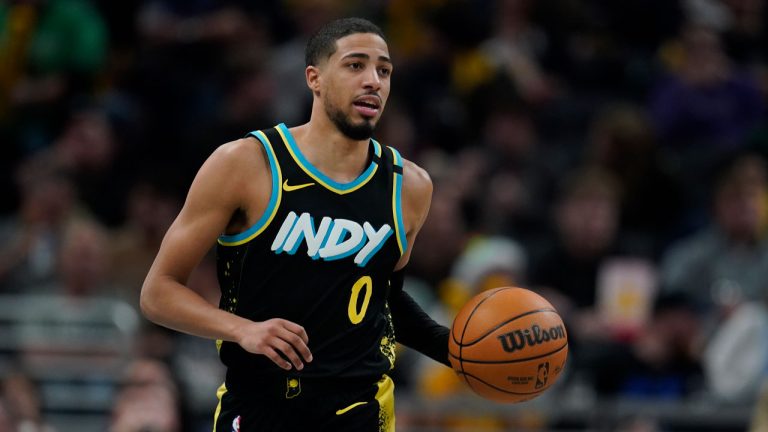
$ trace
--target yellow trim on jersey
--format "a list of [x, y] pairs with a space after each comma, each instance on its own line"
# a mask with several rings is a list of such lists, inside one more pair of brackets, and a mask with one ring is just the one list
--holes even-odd
[[[378, 163], [372, 162], [362, 174], [356, 179], [350, 183], [344, 184], [339, 183], [327, 177], [308, 162], [301, 153], [290, 132], [282, 123], [276, 128], [281, 136], [290, 155], [301, 169], [310, 177], [326, 188], [338, 194], [342, 195], [350, 193], [359, 189], [369, 182], [373, 178], [378, 168]], [[381, 157], [381, 146], [376, 140], [372, 140], [374, 147], [374, 151], [377, 156]]]
[[282, 173], [271, 143], [267, 136], [261, 130], [255, 133], [263, 144], [267, 153], [270, 168], [272, 172], [272, 186], [270, 200], [264, 213], [258, 221], [246, 231], [235, 235], [227, 235], [219, 237], [218, 243], [224, 246], [237, 246], [246, 243], [261, 234], [270, 224], [274, 218], [280, 205], [282, 196]]
[[377, 382], [378, 390], [375, 397], [380, 407], [379, 415], [380, 423], [379, 432], [395, 432], [395, 420], [394, 397], [394, 384], [392, 380], [388, 375], [384, 375], [382, 379]]
[[218, 388], [216, 393], [218, 401], [218, 404], [215, 411], [214, 416], [213, 428], [213, 432], [216, 432], [216, 428], [219, 416], [221, 411], [222, 405], [222, 400], [224, 395], [227, 391], [225, 383], [221, 383], [223, 384]]

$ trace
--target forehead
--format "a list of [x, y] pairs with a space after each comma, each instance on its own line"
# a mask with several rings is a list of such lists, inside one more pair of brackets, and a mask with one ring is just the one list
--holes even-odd
[[330, 59], [341, 59], [348, 55], [356, 53], [361, 53], [368, 54], [373, 59], [377, 59], [380, 57], [390, 58], [387, 43], [379, 35], [372, 33], [355, 33], [341, 38], [336, 41], [336, 50]]

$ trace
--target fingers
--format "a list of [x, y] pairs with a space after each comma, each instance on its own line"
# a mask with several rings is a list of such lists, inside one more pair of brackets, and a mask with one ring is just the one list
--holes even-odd
[[293, 369], [303, 370], [305, 362], [312, 362], [312, 355], [308, 347], [308, 335], [302, 326], [283, 319], [272, 319], [259, 323], [253, 323], [252, 332], [246, 332], [246, 337], [240, 339], [240, 343], [247, 351], [258, 354], [263, 354], [281, 368], [287, 370]]
[[280, 323], [284, 328], [300, 337], [304, 344], [308, 344], [308, 337], [305, 329], [301, 326], [293, 322], [281, 319], [276, 319], [276, 321]]
[[269, 347], [264, 350], [263, 354], [271, 360], [278, 366], [286, 370], [290, 370], [292, 367], [291, 363], [287, 361], [280, 356], [275, 349]]
[[[302, 361], [293, 346], [281, 339], [276, 339], [273, 344], [275, 348], [281, 352], [290, 362], [287, 369], [291, 369], [290, 368], [292, 364], [297, 370], [302, 370], [304, 366]], [[278, 364], [278, 365], [282, 367], [285, 365]]]
[[[300, 335], [286, 328], [280, 330], [277, 336], [289, 344], [293, 349], [297, 351], [305, 361], [310, 362], [312, 361], [312, 356], [310, 351], [306, 343], [306, 339], [301, 337]], [[304, 333], [305, 338], [307, 333]]]

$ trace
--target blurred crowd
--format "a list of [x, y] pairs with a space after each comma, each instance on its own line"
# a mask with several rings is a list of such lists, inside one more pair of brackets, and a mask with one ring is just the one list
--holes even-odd
[[[431, 210], [407, 267], [406, 289], [437, 319], [448, 325], [467, 299], [487, 288], [510, 285], [527, 287], [544, 295], [562, 315], [569, 331], [570, 353], [567, 374], [552, 392], [583, 391], [596, 397], [673, 401], [707, 397], [718, 403], [755, 405], [754, 414], [743, 421], [757, 431], [768, 427], [768, 395], [760, 392], [768, 367], [768, 156], [768, 7], [763, 0], [261, 0], [147, 0], [129, 3], [100, 0], [7, 0], [0, 5], [0, 302], [27, 296], [53, 297], [60, 303], [19, 320], [44, 317], [66, 323], [72, 313], [99, 318], [103, 301], [128, 307], [137, 315], [140, 286], [163, 236], [184, 201], [184, 194], [199, 166], [218, 145], [281, 122], [293, 127], [308, 120], [312, 97], [304, 82], [304, 44], [313, 31], [332, 18], [353, 15], [369, 18], [384, 28], [395, 67], [391, 97], [375, 137], [427, 169], [435, 184]], [[100, 387], [105, 393], [109, 430], [121, 432], [209, 430], [222, 373], [214, 343], [163, 330], [139, 318], [136, 327], [114, 322], [133, 338], [117, 379]], [[0, 431], [56, 431], [50, 420], [44, 378], [32, 364], [40, 353], [24, 341], [0, 345]], [[448, 370], [403, 348], [394, 374], [400, 393], [436, 400], [464, 397], [469, 390]], [[212, 302], [219, 302], [213, 250], [190, 279], [190, 286]], [[664, 425], [645, 422], [625, 430], [667, 430]]]

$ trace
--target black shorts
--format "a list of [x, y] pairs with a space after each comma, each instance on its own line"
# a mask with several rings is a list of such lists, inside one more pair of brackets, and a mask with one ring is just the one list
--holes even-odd
[[214, 416], [214, 432], [302, 432], [309, 431], [346, 432], [395, 432], [393, 382], [386, 374], [380, 380], [370, 379], [329, 379], [293, 378], [265, 379], [249, 384], [249, 388], [228, 389], [224, 383], [218, 390], [219, 403]]

